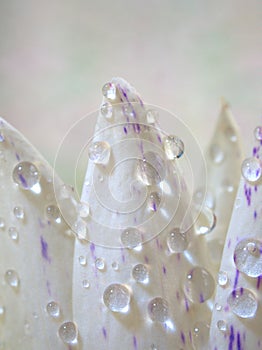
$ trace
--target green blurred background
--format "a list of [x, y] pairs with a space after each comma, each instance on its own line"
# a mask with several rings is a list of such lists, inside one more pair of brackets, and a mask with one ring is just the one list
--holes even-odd
[[[106, 1], [67, 1], [36, 1], [0, 0], [0, 115], [17, 127], [43, 154], [52, 163], [61, 140], [71, 125], [81, 117], [98, 108], [101, 101], [101, 86], [113, 76], [122, 76], [137, 88], [146, 102], [159, 105], [175, 113], [188, 124], [203, 147], [208, 143], [220, 108], [220, 97], [224, 96], [230, 102], [244, 138], [244, 146], [247, 151], [252, 139], [252, 130], [261, 120], [262, 66], [262, 0], [234, 0], [206, 1], [198, 0]], [[65, 170], [70, 164], [70, 154], [64, 163]]]

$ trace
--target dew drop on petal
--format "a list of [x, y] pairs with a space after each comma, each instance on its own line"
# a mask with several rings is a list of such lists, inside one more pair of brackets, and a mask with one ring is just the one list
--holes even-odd
[[242, 318], [251, 318], [255, 316], [258, 307], [258, 303], [256, 298], [254, 294], [249, 290], [244, 288], [239, 288], [232, 291], [227, 300], [228, 303], [233, 313], [238, 316]]
[[18, 288], [20, 282], [19, 277], [16, 271], [10, 269], [5, 272], [5, 280], [7, 284], [11, 287], [16, 288]]
[[77, 219], [75, 223], [74, 223], [72, 228], [73, 230], [76, 234], [79, 240], [85, 240], [87, 236], [87, 226], [85, 222], [81, 219]]
[[148, 314], [152, 321], [155, 321], [163, 323], [167, 321], [169, 317], [169, 315], [168, 304], [166, 300], [161, 297], [157, 297], [153, 299], [148, 303]]
[[119, 270], [119, 266], [118, 262], [114, 261], [111, 266], [112, 266], [113, 270], [118, 271]]
[[64, 322], [59, 328], [58, 333], [60, 338], [64, 343], [73, 345], [77, 343], [78, 332], [76, 324], [74, 322], [68, 321], [69, 322]]
[[5, 222], [3, 218], [1, 216], [0, 219], [0, 228], [3, 229], [5, 228]]
[[24, 211], [22, 207], [16, 206], [16, 208], [15, 206], [13, 210], [14, 216], [18, 219], [23, 220], [25, 215], [24, 216]]
[[95, 266], [98, 270], [103, 271], [105, 268], [105, 260], [102, 258], [97, 258], [95, 261]]
[[86, 203], [80, 203], [79, 206], [79, 216], [82, 218], [87, 218], [89, 215], [89, 205]]
[[5, 140], [5, 136], [3, 131], [0, 131], [0, 143], [4, 142]]
[[141, 246], [142, 242], [141, 232], [136, 228], [134, 227], [129, 227], [131, 228], [126, 228], [121, 234], [121, 241], [124, 247], [131, 249], [139, 248]]
[[149, 210], [153, 211], [153, 212], [157, 211], [158, 208], [161, 202], [161, 197], [160, 193], [156, 192], [151, 192], [149, 195], [148, 202], [148, 206]]
[[109, 82], [105, 84], [102, 88], [102, 93], [104, 97], [108, 99], [113, 101], [114, 100], [116, 99], [116, 87], [114, 83]]
[[262, 139], [262, 128], [261, 126], [257, 126], [254, 131], [255, 138], [259, 141], [261, 141]]
[[86, 279], [85, 278], [82, 282], [82, 284], [83, 288], [88, 289], [90, 286], [90, 282]]
[[5, 313], [5, 307], [2, 305], [0, 305], [0, 320], [4, 317]]
[[165, 176], [165, 163], [163, 159], [157, 154], [153, 152], [147, 152], [146, 154], [145, 152], [143, 159], [139, 159], [137, 163], [136, 175], [138, 180], [142, 182], [144, 184], [148, 186], [154, 185], [158, 185], [160, 182], [164, 180]]
[[87, 262], [86, 256], [79, 256], [79, 260], [78, 258], [79, 262], [79, 264], [82, 266], [86, 266]]
[[262, 273], [262, 245], [261, 241], [250, 238], [244, 239], [238, 242], [235, 248], [234, 253], [234, 262], [238, 270], [244, 273], [248, 276], [253, 277], [259, 277]]
[[206, 206], [201, 208], [197, 218], [195, 222], [195, 229], [197, 234], [201, 235], [210, 233], [215, 227], [216, 225], [216, 217], [214, 213], [211, 209]]
[[227, 333], [228, 329], [227, 323], [223, 320], [219, 320], [217, 323], [217, 328], [223, 333]]
[[135, 116], [135, 112], [133, 107], [132, 104], [128, 103], [124, 103], [122, 107], [123, 113], [126, 117], [133, 117]]
[[158, 119], [159, 115], [158, 111], [153, 109], [149, 109], [148, 111], [147, 109], [146, 115], [147, 123], [150, 124], [154, 124]]
[[147, 283], [149, 278], [149, 274], [147, 266], [143, 264], [138, 264], [134, 266], [132, 270], [132, 275], [134, 279], [138, 282], [143, 283]]
[[197, 303], [202, 303], [209, 299], [213, 294], [215, 287], [215, 283], [214, 279], [210, 273], [205, 269], [201, 267], [195, 267], [187, 274], [186, 279], [184, 285], [184, 291], [186, 295], [192, 302]]
[[129, 306], [131, 298], [131, 294], [130, 291], [125, 285], [115, 283], [117, 284], [112, 284], [108, 286], [105, 290], [103, 294], [103, 299], [104, 303], [111, 311], [116, 312], [124, 312], [128, 311]]
[[9, 237], [14, 241], [17, 241], [19, 237], [19, 234], [16, 228], [14, 227], [10, 227], [8, 230]]
[[88, 151], [89, 159], [95, 163], [96, 164], [101, 164], [106, 165], [109, 161], [111, 150], [111, 148], [109, 144], [105, 141], [98, 141], [91, 144]]
[[32, 163], [27, 161], [23, 161], [23, 162], [18, 163], [13, 170], [13, 181], [20, 186], [20, 188], [27, 190], [34, 190], [34, 186], [35, 187], [40, 184], [39, 183], [40, 179], [40, 174], [36, 166]]
[[219, 145], [215, 144], [212, 144], [210, 147], [209, 152], [211, 160], [216, 164], [219, 164], [223, 162], [225, 156], [223, 151], [222, 150]]
[[251, 183], [256, 182], [261, 178], [262, 172], [262, 168], [261, 161], [258, 159], [254, 157], [252, 157], [244, 160], [241, 167], [242, 174], [245, 179], [246, 180]]
[[45, 210], [46, 218], [52, 222], [59, 223], [57, 224], [61, 223], [61, 214], [59, 208], [55, 205], [48, 205]]
[[182, 140], [176, 136], [171, 135], [166, 138], [165, 137], [164, 146], [165, 152], [168, 159], [173, 160], [182, 156], [184, 152], [184, 144]]
[[102, 115], [107, 119], [111, 119], [113, 112], [113, 108], [111, 104], [112, 103], [106, 102], [103, 105], [102, 103], [100, 110]]
[[217, 280], [219, 285], [223, 287], [225, 287], [228, 283], [228, 276], [227, 272], [223, 271], [219, 271], [218, 274]]
[[186, 236], [185, 233], [182, 233], [179, 228], [173, 228], [167, 235], [167, 245], [171, 253], [178, 253], [182, 252], [187, 249], [188, 245], [188, 241]]
[[53, 318], [58, 318], [60, 315], [60, 308], [58, 303], [54, 301], [49, 302], [46, 306], [46, 310], [49, 316]]

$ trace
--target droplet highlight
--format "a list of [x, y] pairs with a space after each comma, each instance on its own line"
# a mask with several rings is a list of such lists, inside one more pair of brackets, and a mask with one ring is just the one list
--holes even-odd
[[16, 288], [14, 289], [18, 288], [20, 282], [19, 277], [16, 271], [10, 269], [5, 272], [5, 280], [7, 284], [11, 287]]
[[219, 145], [215, 144], [212, 144], [210, 147], [209, 151], [210, 157], [213, 162], [213, 163], [217, 164], [221, 164], [223, 161], [225, 157], [224, 153]]
[[217, 327], [222, 333], [226, 333], [228, 332], [228, 328], [227, 323], [223, 320], [219, 320], [217, 323]]
[[61, 214], [59, 208], [55, 205], [48, 205], [45, 210], [46, 218], [52, 222], [59, 224], [61, 223]]
[[161, 197], [160, 193], [156, 192], [152, 192], [149, 194], [148, 203], [148, 207], [150, 211], [155, 212], [156, 212], [161, 202]]
[[153, 152], [148, 152], [144, 155], [143, 159], [139, 159], [137, 163], [136, 175], [138, 180], [141, 181], [144, 185], [148, 186], [157, 185], [162, 181], [164, 180], [165, 176], [165, 163], [161, 157], [157, 154]]
[[105, 84], [102, 88], [102, 93], [104, 97], [112, 101], [114, 101], [116, 98], [116, 91], [117, 91], [116, 87], [114, 83], [109, 82]]
[[13, 212], [15, 217], [20, 220], [23, 220], [25, 215], [24, 212], [23, 208], [18, 206], [16, 206], [15, 208], [14, 206]]
[[158, 120], [159, 116], [159, 115], [158, 111], [153, 109], [149, 109], [148, 111], [147, 109], [146, 115], [147, 123], [149, 124], [153, 124]]
[[18, 230], [14, 227], [10, 227], [8, 230], [9, 237], [14, 241], [18, 241], [19, 235]]
[[104, 303], [111, 311], [116, 312], [124, 312], [128, 311], [129, 306], [131, 298], [131, 294], [130, 291], [125, 285], [121, 284], [110, 284], [105, 290], [103, 294], [103, 299]]
[[79, 264], [82, 266], [86, 266], [87, 264], [87, 260], [86, 256], [81, 256], [83, 255], [79, 256], [78, 261], [79, 259]]

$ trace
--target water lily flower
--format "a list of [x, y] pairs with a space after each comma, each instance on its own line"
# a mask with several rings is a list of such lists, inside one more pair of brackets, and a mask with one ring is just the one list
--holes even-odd
[[[161, 125], [170, 119], [170, 112], [145, 104], [133, 87], [121, 78], [114, 78], [102, 87], [103, 99], [98, 115], [94, 135], [81, 152], [88, 162], [80, 199], [72, 184], [65, 184], [39, 153], [22, 135], [4, 120], [0, 120], [0, 349], [17, 349], [32, 350], [39, 349], [142, 350], [205, 349], [209, 350], [258, 349], [262, 346], [261, 329], [261, 306], [262, 244], [260, 235], [262, 223], [261, 190], [262, 167], [261, 163], [262, 129], [258, 126], [255, 131], [253, 154], [244, 160], [238, 128], [228, 105], [224, 102], [210, 145], [204, 157], [189, 129], [176, 117], [166, 130]], [[79, 130], [84, 130], [81, 120], [78, 124]]]

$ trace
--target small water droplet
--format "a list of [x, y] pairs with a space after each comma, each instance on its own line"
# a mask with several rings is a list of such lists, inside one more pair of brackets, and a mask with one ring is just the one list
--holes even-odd
[[165, 177], [165, 163], [161, 157], [157, 154], [153, 152], [148, 152], [144, 154], [144, 158], [137, 161], [137, 166], [136, 173], [137, 179], [147, 186], [156, 185], [163, 181]]
[[20, 188], [27, 190], [31, 190], [34, 191], [34, 188], [38, 187], [40, 179], [40, 174], [36, 166], [32, 163], [27, 161], [23, 161], [23, 162], [18, 163], [13, 170], [13, 181], [20, 186]]
[[79, 206], [79, 216], [82, 218], [86, 218], [89, 216], [90, 208], [89, 210], [89, 205], [86, 203], [81, 203]]
[[242, 318], [251, 318], [255, 316], [257, 310], [258, 304], [257, 300], [253, 293], [249, 290], [244, 288], [239, 288], [232, 291], [227, 300], [228, 303], [233, 313]]
[[228, 283], [228, 277], [227, 272], [223, 271], [219, 271], [218, 274], [218, 280], [217, 278], [218, 283], [220, 286], [225, 287]]
[[105, 260], [102, 258], [97, 258], [95, 261], [95, 265], [97, 269], [101, 271], [105, 269]]
[[173, 228], [167, 235], [167, 245], [171, 253], [178, 253], [182, 252], [187, 249], [188, 245], [188, 241], [186, 236], [185, 233], [182, 233], [179, 228]]
[[220, 304], [216, 303], [215, 306], [216, 311], [221, 311], [222, 310], [222, 306]]
[[64, 343], [73, 345], [77, 343], [78, 332], [76, 324], [74, 322], [68, 321], [69, 322], [64, 322], [59, 328], [58, 332], [59, 336]]
[[147, 123], [150, 124], [154, 124], [158, 119], [159, 115], [158, 111], [153, 109], [149, 109], [148, 111], [147, 109], [146, 115]]
[[79, 264], [82, 266], [86, 266], [87, 262], [87, 260], [85, 256], [79, 256]]
[[250, 238], [244, 239], [237, 243], [234, 253], [234, 261], [237, 268], [240, 271], [251, 277], [259, 277], [262, 273], [262, 244], [260, 241]]
[[169, 316], [168, 313], [168, 304], [166, 300], [161, 297], [156, 297], [149, 302], [148, 307], [148, 314], [152, 321], [155, 321], [163, 323], [167, 321]]
[[216, 144], [212, 144], [210, 147], [209, 152], [211, 159], [215, 164], [219, 164], [222, 163], [225, 157], [224, 153], [220, 147], [220, 146]]
[[241, 199], [239, 196], [237, 199], [236, 197], [235, 204], [235, 208], [238, 209], [241, 205]]
[[213, 294], [215, 287], [215, 282], [211, 274], [205, 269], [201, 267], [195, 267], [188, 273], [186, 277], [187, 277], [184, 284], [184, 291], [186, 295], [192, 302], [197, 303], [202, 303], [209, 299]]
[[2, 305], [0, 305], [0, 319], [2, 319], [4, 317], [5, 313], [5, 307]]
[[[211, 209], [206, 206], [204, 207], [202, 207], [199, 212], [198, 216], [195, 222], [195, 229], [197, 234], [201, 235], [210, 233], [215, 227], [216, 225], [216, 217], [214, 213]], [[195, 209], [198, 211], [200, 209]]]
[[16, 206], [15, 208], [14, 206], [13, 212], [16, 218], [22, 220], [24, 219], [24, 211], [22, 207]]
[[204, 322], [200, 321], [196, 323], [193, 328], [193, 339], [192, 339], [194, 347], [197, 350], [201, 350], [206, 348], [207, 343], [209, 339], [209, 326]]
[[114, 261], [112, 264], [112, 266], [113, 270], [118, 271], [119, 270], [119, 266], [118, 262]]
[[111, 119], [113, 112], [113, 108], [111, 104], [112, 103], [106, 102], [103, 104], [102, 105], [100, 109], [102, 115], [107, 119]]
[[171, 135], [167, 137], [166, 136], [164, 143], [164, 147], [166, 155], [168, 159], [173, 160], [179, 158], [183, 155], [184, 151], [184, 144], [182, 140], [176, 136]]
[[72, 228], [73, 230], [76, 234], [79, 240], [85, 240], [87, 236], [87, 227], [85, 222], [81, 219], [76, 219], [78, 220], [74, 223]]
[[102, 92], [103, 96], [110, 100], [112, 100], [112, 101], [116, 99], [116, 87], [114, 83], [108, 82], [110, 83], [106, 83], [102, 88]]
[[24, 323], [24, 332], [27, 336], [28, 335], [31, 333], [31, 327], [28, 321], [26, 320]]
[[53, 318], [59, 318], [60, 314], [60, 308], [58, 303], [54, 301], [49, 302], [46, 306], [46, 310], [49, 316]]
[[143, 283], [147, 283], [149, 279], [149, 274], [147, 266], [143, 264], [138, 264], [134, 266], [132, 270], [132, 275], [134, 279], [138, 282]]
[[124, 247], [131, 249], [135, 249], [135, 248], [139, 249], [141, 247], [142, 241], [141, 233], [138, 229], [134, 227], [132, 227], [125, 229], [121, 234], [121, 241]]
[[95, 163], [96, 164], [101, 164], [106, 165], [109, 161], [111, 150], [111, 148], [109, 144], [105, 141], [98, 141], [93, 143], [92, 143], [89, 148], [88, 155], [89, 153], [89, 159]]
[[228, 329], [226, 322], [223, 320], [219, 320], [217, 323], [217, 328], [223, 333], [227, 333]]
[[82, 282], [82, 284], [83, 288], [88, 289], [90, 286], [90, 282], [88, 280], [84, 279]]
[[45, 210], [46, 215], [47, 219], [51, 221], [52, 222], [59, 223], [57, 224], [61, 223], [61, 214], [59, 208], [55, 205], [48, 205]]
[[111, 311], [116, 312], [124, 312], [128, 311], [129, 306], [131, 298], [131, 294], [129, 290], [125, 285], [121, 284], [110, 284], [105, 290], [103, 294], [103, 299], [104, 303]]
[[126, 104], [123, 104], [122, 108], [123, 112], [124, 115], [129, 118], [129, 117], [133, 118], [135, 116], [135, 112], [133, 107], [132, 104], [128, 103], [124, 103]]
[[148, 206], [150, 210], [154, 212], [157, 211], [158, 208], [161, 202], [161, 197], [160, 193], [156, 192], [151, 192], [148, 199]]
[[259, 141], [261, 141], [262, 139], [262, 128], [261, 126], [257, 126], [254, 131], [255, 138]]
[[245, 179], [251, 183], [257, 182], [261, 177], [262, 173], [262, 169], [261, 162], [260, 160], [254, 157], [252, 157], [244, 160], [241, 167], [242, 174]]
[[14, 227], [10, 227], [8, 231], [8, 233], [11, 239], [15, 241], [18, 241], [19, 235], [19, 234], [16, 228]]
[[0, 217], [0, 228], [3, 229], [5, 228], [5, 223], [4, 219]]
[[20, 280], [19, 281], [19, 277], [16, 271], [10, 269], [5, 272], [5, 280], [8, 285], [14, 288], [18, 288]]

